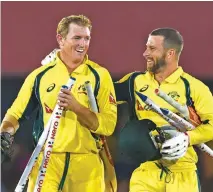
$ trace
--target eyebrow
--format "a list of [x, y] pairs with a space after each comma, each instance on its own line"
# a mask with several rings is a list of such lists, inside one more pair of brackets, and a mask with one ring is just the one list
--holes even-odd
[[90, 38], [92, 36], [88, 35], [85, 36], [81, 35], [75, 35], [72, 37], [89, 37]]
[[157, 46], [146, 44], [146, 48], [147, 47], [155, 48]]

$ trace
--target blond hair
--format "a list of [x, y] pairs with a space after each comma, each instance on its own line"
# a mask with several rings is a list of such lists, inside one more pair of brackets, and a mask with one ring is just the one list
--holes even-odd
[[68, 35], [69, 29], [69, 25], [72, 23], [79, 25], [79, 26], [88, 27], [91, 32], [92, 26], [92, 24], [89, 18], [83, 15], [71, 15], [63, 18], [62, 19], [58, 24], [57, 30], [57, 34], [59, 34], [63, 37], [66, 37], [67, 33]]

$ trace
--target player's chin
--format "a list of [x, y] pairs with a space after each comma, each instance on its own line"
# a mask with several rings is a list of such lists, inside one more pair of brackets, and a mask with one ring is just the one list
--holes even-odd
[[147, 69], [150, 73], [151, 72], [153, 71], [153, 67], [152, 66], [148, 66], [147, 64]]
[[84, 56], [72, 55], [72, 61], [76, 64], [82, 63], [84, 59]]
[[80, 60], [84, 58], [86, 54], [85, 52], [81, 53], [80, 52], [76, 52], [75, 56], [76, 60], [79, 59]]
[[148, 61], [146, 63], [148, 68], [149, 67], [153, 67], [154, 66], [154, 62], [152, 61]]

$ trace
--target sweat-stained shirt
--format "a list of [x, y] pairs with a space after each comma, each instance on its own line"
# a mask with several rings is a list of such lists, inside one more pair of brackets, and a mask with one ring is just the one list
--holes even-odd
[[[90, 82], [94, 91], [95, 86], [99, 86], [96, 99], [99, 110], [96, 114], [99, 122], [99, 126], [97, 130], [92, 132], [102, 135], [108, 136], [112, 134], [115, 128], [117, 117], [117, 110], [114, 87], [111, 77], [108, 71], [94, 62], [88, 59], [88, 56], [86, 56], [83, 63], [70, 74], [69, 73], [65, 65], [57, 55], [55, 60], [48, 64], [40, 67], [32, 72], [26, 79], [16, 99], [10, 109], [8, 109], [5, 119], [10, 118], [11, 115], [16, 118], [20, 124], [23, 119], [28, 119], [34, 109], [39, 107], [33, 129], [34, 130], [33, 135], [37, 142], [54, 109], [61, 86], [66, 84], [69, 78], [72, 77], [76, 79], [71, 91], [75, 98], [85, 107], [90, 108], [87, 93], [84, 85], [86, 81], [90, 81]], [[98, 152], [95, 140], [92, 135], [90, 130], [79, 123], [76, 114], [70, 110], [63, 111], [63, 112], [55, 138], [53, 149], [53, 152], [60, 152], [83, 153]]]
[[[149, 106], [144, 103], [135, 92], [135, 91], [140, 92], [145, 95], [149, 98], [156, 104], [162, 108], [166, 108], [175, 113], [178, 113], [178, 111], [164, 100], [160, 97], [155, 94], [155, 89], [159, 89], [174, 99], [181, 104], [184, 105], [186, 104], [187, 100], [186, 94], [190, 87], [190, 98], [193, 103], [194, 108], [200, 119], [203, 123], [191, 131], [187, 131], [190, 139], [190, 145], [185, 156], [181, 158], [177, 161], [172, 161], [160, 160], [164, 165], [168, 166], [172, 169], [181, 170], [184, 168], [192, 169], [196, 169], [195, 163], [197, 163], [198, 157], [192, 146], [197, 144], [204, 143], [208, 141], [213, 140], [213, 98], [209, 88], [200, 81], [199, 80], [184, 72], [180, 66], [178, 69], [168, 77], [159, 85], [152, 74], [147, 71], [136, 76], [134, 82], [134, 92], [132, 91], [131, 86], [131, 79], [134, 73], [127, 74], [121, 79], [117, 82], [114, 83], [116, 94], [116, 98], [118, 103], [128, 102], [134, 109], [137, 119], [150, 119], [159, 127], [167, 125], [169, 123], [165, 120], [158, 114], [150, 110]], [[187, 81], [189, 85], [187, 89]]]

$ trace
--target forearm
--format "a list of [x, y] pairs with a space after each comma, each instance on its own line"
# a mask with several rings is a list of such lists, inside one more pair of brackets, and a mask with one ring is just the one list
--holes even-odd
[[7, 114], [6, 115], [3, 120], [1, 126], [0, 131], [3, 132], [7, 132], [11, 134], [12, 135], [14, 135], [19, 126], [19, 124], [16, 118], [11, 115]]
[[200, 125], [193, 130], [187, 132], [189, 136], [190, 140], [190, 145], [194, 145], [207, 142], [213, 140], [213, 126], [210, 124], [202, 124]]
[[81, 105], [81, 106], [77, 107], [79, 108], [75, 110], [75, 112], [77, 116], [79, 122], [84, 126], [93, 131], [96, 131], [99, 126], [98, 118], [97, 117], [95, 113], [91, 111], [87, 108]]
[[117, 120], [117, 113], [112, 108], [111, 112], [105, 113], [98, 113], [96, 114], [98, 119], [99, 125], [98, 129], [97, 129], [94, 133], [106, 136], [109, 136], [114, 132]]

